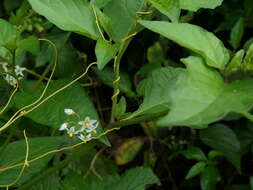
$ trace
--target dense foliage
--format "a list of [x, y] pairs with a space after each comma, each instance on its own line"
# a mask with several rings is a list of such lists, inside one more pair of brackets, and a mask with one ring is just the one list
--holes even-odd
[[217, 189], [234, 190], [253, 190], [253, 172], [252, 165], [253, 143], [253, 116], [251, 112], [253, 105], [253, 0], [2, 0], [0, 6], [0, 189], [37, 190], [164, 190], [213, 190]]

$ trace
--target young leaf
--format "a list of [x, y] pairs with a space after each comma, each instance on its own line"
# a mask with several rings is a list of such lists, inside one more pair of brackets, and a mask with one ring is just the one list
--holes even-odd
[[120, 99], [120, 100], [116, 107], [115, 115], [118, 119], [119, 118], [125, 114], [127, 105], [126, 102], [126, 100], [124, 96], [123, 95]]
[[204, 129], [200, 131], [200, 136], [202, 141], [206, 144], [219, 151], [223, 153], [226, 158], [235, 166], [238, 171], [240, 171], [241, 160], [240, 143], [236, 135], [231, 129], [224, 125], [218, 124], [220, 125], [215, 125], [208, 128], [209, 129]]
[[213, 9], [221, 5], [223, 1], [224, 0], [179, 0], [180, 4], [180, 6], [183, 10], [184, 9], [191, 11], [196, 11], [201, 8], [208, 8]]
[[242, 49], [237, 52], [235, 54], [232, 59], [227, 66], [225, 70], [227, 74], [231, 74], [236, 72], [239, 71], [242, 65], [244, 56], [245, 55], [245, 51]]
[[187, 158], [187, 159], [191, 159], [199, 161], [206, 161], [207, 159], [205, 155], [201, 149], [197, 147], [192, 147], [184, 151], [180, 151], [180, 155], [181, 154]]
[[169, 17], [173, 22], [178, 22], [180, 15], [180, 10], [179, 1], [177, 0], [145, 0], [157, 9], [162, 13]]
[[40, 51], [40, 46], [38, 38], [34, 36], [29, 36], [29, 37], [18, 42], [17, 43], [17, 47], [28, 51], [36, 55], [38, 55]]
[[212, 67], [223, 69], [229, 60], [229, 55], [228, 51], [223, 44], [213, 33], [209, 32], [198, 26], [186, 23], [172, 23], [161, 21], [139, 21], [140, 24], [149, 29], [162, 35], [184, 47], [188, 48], [194, 52], [199, 54], [205, 58], [207, 64]]
[[98, 38], [99, 34], [95, 21], [94, 14], [90, 4], [84, 0], [60, 0], [56, 1], [40, 0], [28, 0], [34, 10], [40, 14], [44, 16], [51, 22], [63, 30], [75, 32], [83, 35], [87, 37], [95, 40]]
[[205, 169], [206, 165], [206, 163], [204, 162], [199, 162], [194, 165], [192, 167], [187, 174], [185, 178], [185, 179], [189, 179], [198, 175]]
[[120, 43], [110, 44], [112, 43], [108, 41], [103, 39], [104, 38], [99, 38], [97, 41], [95, 51], [96, 56], [97, 60], [97, 62], [99, 70], [101, 70], [105, 67], [107, 63], [115, 57], [119, 49], [120, 45]]
[[[40, 137], [28, 139], [29, 147], [29, 156], [28, 160], [32, 160], [34, 158], [54, 149], [58, 148], [58, 146], [64, 142], [65, 137]], [[2, 168], [16, 164], [24, 162], [25, 158], [26, 150], [26, 145], [24, 140], [16, 141], [9, 144], [4, 150], [1, 154], [0, 159], [0, 167]], [[33, 175], [37, 173], [44, 168], [51, 158], [52, 158], [53, 154], [50, 155], [29, 164], [29, 167], [26, 168], [21, 178], [16, 185], [19, 185], [30, 179]], [[15, 168], [3, 171], [0, 171], [0, 185], [8, 184], [14, 181], [17, 177], [22, 167], [20, 166]]]
[[236, 23], [233, 27], [231, 31], [230, 38], [230, 43], [234, 49], [237, 49], [239, 47], [241, 39], [242, 39], [244, 32], [244, 20], [243, 18], [239, 18]]
[[214, 166], [210, 166], [206, 167], [203, 171], [202, 170], [200, 183], [201, 185], [201, 189], [204, 190], [216, 190], [216, 183], [220, 181], [221, 179], [219, 172]]
[[[95, 120], [99, 120], [98, 115], [89, 97], [85, 91], [77, 84], [73, 84], [73, 85], [65, 89], [47, 101], [29, 114], [27, 116], [36, 122], [45, 125], [58, 129], [62, 124], [68, 120], [68, 116], [64, 112], [64, 108], [70, 108], [80, 115], [81, 119], [83, 119], [88, 116]], [[34, 92], [34, 88], [35, 82], [31, 81], [26, 81], [23, 87], [23, 91], [18, 93], [15, 100], [16, 106], [18, 108], [22, 108], [22, 107], [31, 103], [37, 99], [41, 93], [43, 86]], [[66, 85], [70, 80], [60, 80], [52, 82], [49, 87], [45, 96], [46, 97], [57, 90]], [[99, 125], [98, 130], [98, 135], [103, 131], [101, 125]], [[101, 138], [102, 142], [106, 142], [105, 138]]]

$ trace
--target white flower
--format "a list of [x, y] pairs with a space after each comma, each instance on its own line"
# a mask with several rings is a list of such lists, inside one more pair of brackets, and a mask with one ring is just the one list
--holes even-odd
[[90, 140], [91, 140], [91, 134], [88, 134], [85, 136], [82, 134], [78, 136], [79, 139], [85, 142], [86, 142]]
[[69, 128], [71, 129], [67, 129], [67, 132], [70, 137], [73, 137], [76, 133], [75, 128], [73, 127]]
[[4, 80], [6, 80], [8, 84], [10, 84], [12, 86], [16, 86], [18, 82], [17, 79], [12, 76], [8, 74], [7, 73], [4, 77], [3, 76]]
[[89, 126], [84, 129], [87, 133], [91, 133], [92, 132], [96, 133], [96, 128], [97, 128], [99, 124], [97, 121], [96, 125], [91, 125]]
[[84, 127], [89, 127], [94, 125], [92, 124], [94, 124], [98, 121], [96, 120], [91, 120], [90, 117], [85, 117], [85, 120], [83, 121], [78, 122], [78, 124], [82, 125]]
[[75, 113], [72, 109], [67, 108], [65, 109], [64, 110], [65, 114], [70, 115], [71, 115]]
[[59, 131], [60, 129], [60, 131], [67, 130], [68, 130], [67, 126], [68, 128], [68, 124], [67, 123], [63, 123], [60, 127]]
[[18, 65], [16, 65], [14, 71], [16, 75], [18, 78], [18, 80], [20, 80], [24, 78], [24, 76], [23, 71], [27, 69], [25, 67], [21, 67]]

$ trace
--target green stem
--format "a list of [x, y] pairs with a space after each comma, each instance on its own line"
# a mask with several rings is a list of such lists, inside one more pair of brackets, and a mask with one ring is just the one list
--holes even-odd
[[114, 87], [114, 92], [112, 98], [112, 102], [111, 117], [110, 122], [114, 122], [115, 120], [115, 115], [117, 103], [118, 97], [119, 92], [120, 92], [119, 88], [120, 78], [120, 62], [122, 57], [128, 46], [131, 41], [132, 38], [130, 38], [123, 42], [121, 46], [119, 51], [118, 56], [115, 57], [114, 68], [115, 79], [113, 83]]
[[79, 158], [85, 153], [86, 153], [88, 149], [83, 147], [88, 145], [84, 145], [84, 146], [82, 146], [74, 153], [70, 156], [53, 167], [46, 170], [41, 174], [33, 178], [32, 180], [18, 188], [17, 190], [25, 190], [29, 189], [38, 182], [43, 179], [50, 176], [51, 175], [68, 164], [69, 163]]
[[127, 126], [140, 123], [143, 122], [151, 121], [152, 120], [157, 119], [157, 118], [162, 116], [168, 113], [168, 110], [160, 112], [157, 113], [151, 114], [150, 114], [134, 118], [122, 120], [116, 122], [110, 123], [112, 124], [107, 125], [106, 129], [111, 129], [111, 128]]

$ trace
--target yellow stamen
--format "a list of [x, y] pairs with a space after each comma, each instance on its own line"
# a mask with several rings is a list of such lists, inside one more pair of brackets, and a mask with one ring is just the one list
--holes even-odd
[[95, 129], [91, 132], [96, 133], [97, 133], [97, 131]]
[[85, 123], [84, 121], [84, 124], [87, 128], [90, 124], [87, 120]]
[[70, 137], [73, 137], [74, 135], [73, 131], [72, 133], [71, 131], [69, 134]]

